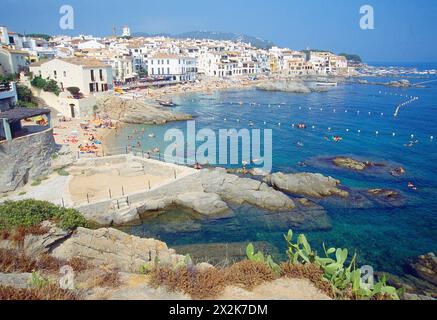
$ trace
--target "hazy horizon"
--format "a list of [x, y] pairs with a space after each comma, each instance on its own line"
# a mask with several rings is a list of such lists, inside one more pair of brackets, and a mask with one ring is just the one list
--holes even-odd
[[[2, 9], [0, 13], [0, 23], [19, 33], [46, 33], [52, 35], [64, 34], [68, 35], [91, 34], [99, 37], [112, 35], [113, 25], [117, 26], [117, 33], [120, 34], [123, 25], [129, 25], [132, 33], [141, 32], [153, 34], [160, 33], [178, 34], [183, 32], [200, 31], [225, 32], [249, 35], [270, 41], [279, 46], [300, 50], [307, 48], [328, 50], [338, 53], [343, 52], [361, 55], [364, 61], [387, 61], [395, 63], [428, 62], [437, 62], [437, 44], [433, 40], [433, 34], [437, 28], [437, 2], [422, 0], [415, 1], [403, 0], [384, 1], [334, 0], [330, 1], [314, 0], [302, 2], [271, 0], [267, 3], [260, 0], [247, 1], [223, 0], [219, 3], [210, 1], [188, 0], [183, 2], [168, 0], [156, 0], [140, 1], [126, 0], [121, 3], [113, 0], [93, 2], [77, 0], [66, 2], [59, 0], [36, 1], [24, 0], [2, 0]], [[75, 30], [62, 30], [59, 26], [59, 8], [66, 3], [74, 7], [75, 19]], [[361, 5], [373, 5], [375, 12], [375, 30], [360, 30], [359, 23], [361, 16], [359, 12]]]

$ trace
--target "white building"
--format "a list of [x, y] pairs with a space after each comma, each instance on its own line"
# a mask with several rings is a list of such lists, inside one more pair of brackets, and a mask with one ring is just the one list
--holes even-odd
[[77, 47], [79, 50], [94, 49], [101, 49], [105, 48], [105, 45], [93, 39], [94, 40], [85, 41], [78, 44]]
[[30, 70], [34, 76], [39, 76], [45, 79], [52, 79], [57, 82], [62, 91], [69, 87], [78, 87], [83, 95], [88, 95], [95, 92], [102, 92], [110, 90], [113, 88], [113, 84], [112, 67], [104, 62], [95, 59], [77, 58], [67, 58], [63, 59], [57, 58], [47, 61], [43, 61], [35, 63], [30, 66]]
[[196, 78], [197, 69], [196, 66], [196, 58], [187, 57], [171, 54], [164, 54], [160, 53], [162, 54], [157, 54], [151, 57], [147, 58], [148, 75], [152, 77], [165, 77], [170, 78], [175, 81], [194, 81]]
[[0, 74], [17, 74], [21, 72], [25, 72], [29, 70], [28, 63], [28, 53], [24, 51], [8, 48], [7, 47], [3, 48], [0, 47]]
[[129, 27], [128, 26], [124, 26], [122, 32], [122, 36], [125, 37], [129, 37], [131, 36], [131, 32]]

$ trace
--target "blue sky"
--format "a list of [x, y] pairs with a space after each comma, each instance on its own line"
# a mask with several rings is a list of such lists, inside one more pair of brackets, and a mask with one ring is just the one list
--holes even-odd
[[[120, 29], [124, 24], [128, 24], [133, 32], [139, 31], [153, 33], [161, 32], [178, 33], [187, 31], [204, 30], [243, 33], [268, 39], [281, 46], [286, 46], [294, 49], [315, 48], [327, 49], [337, 52], [358, 53], [367, 61], [408, 62], [437, 62], [437, 1], [431, 0], [276, 0], [116, 0], [1, 0], [0, 25], [5, 25], [17, 32], [34, 32], [54, 34], [94, 34], [102, 36], [111, 34], [113, 24]], [[75, 11], [75, 30], [67, 33], [59, 28], [59, 8], [64, 4], [71, 4]], [[375, 30], [361, 30], [359, 26], [360, 15], [359, 8], [366, 4], [373, 5], [375, 12]]]

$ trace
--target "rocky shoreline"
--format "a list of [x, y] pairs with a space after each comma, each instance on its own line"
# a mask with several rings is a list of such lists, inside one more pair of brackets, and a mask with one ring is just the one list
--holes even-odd
[[128, 124], [153, 124], [160, 125], [174, 121], [183, 121], [192, 119], [191, 115], [175, 113], [160, 107], [159, 104], [152, 100], [137, 100], [123, 99], [123, 98], [111, 95], [104, 95], [97, 98], [97, 112], [105, 115], [113, 120]]

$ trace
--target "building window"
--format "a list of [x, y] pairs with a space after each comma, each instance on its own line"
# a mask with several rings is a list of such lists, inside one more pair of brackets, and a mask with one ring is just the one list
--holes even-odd
[[89, 90], [90, 92], [94, 92], [94, 85], [95, 84], [91, 83], [89, 85]]
[[54, 79], [57, 79], [57, 73], [55, 69], [54, 74]]
[[154, 68], [151, 68], [152, 71], [151, 72], [152, 75], [156, 74], [154, 72]]
[[167, 68], [167, 74], [170, 74], [170, 68]]
[[101, 68], [99, 71], [100, 79], [100, 81], [104, 81], [103, 75], [103, 71]]
[[91, 77], [91, 81], [95, 82], [93, 81], [95, 81], [94, 70], [90, 70]]
[[167, 60], [167, 64], [170, 64], [170, 60]]
[[67, 77], [67, 75], [66, 71], [63, 71], [63, 76], [66, 77]]

